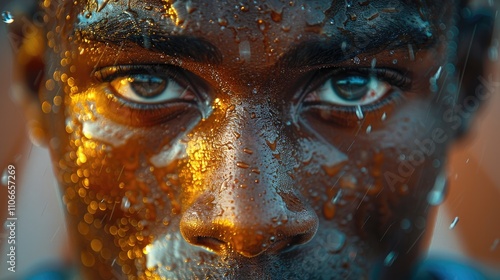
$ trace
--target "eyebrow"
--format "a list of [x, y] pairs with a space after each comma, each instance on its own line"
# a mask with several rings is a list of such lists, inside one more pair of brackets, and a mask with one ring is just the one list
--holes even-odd
[[157, 26], [142, 26], [135, 20], [125, 13], [123, 13], [112, 19], [107, 19], [89, 24], [85, 23], [75, 25], [74, 33], [80, 41], [85, 41], [109, 43], [120, 45], [127, 42], [133, 43], [144, 49], [161, 53], [167, 56], [195, 61], [202, 63], [220, 64], [222, 61], [222, 53], [213, 44], [202, 38], [192, 36], [180, 35], [172, 35]]
[[[374, 32], [355, 32], [341, 34], [327, 38], [314, 39], [302, 42], [294, 46], [280, 58], [279, 64], [283, 67], [290, 68], [311, 67], [324, 65], [335, 64], [355, 57], [360, 54], [378, 53], [387, 50], [398, 50], [406, 48], [411, 52], [424, 48], [429, 48], [436, 44], [437, 38], [430, 26], [421, 26], [403, 21], [396, 26], [392, 25], [387, 25]], [[362, 41], [362, 46], [356, 46], [356, 42]]]

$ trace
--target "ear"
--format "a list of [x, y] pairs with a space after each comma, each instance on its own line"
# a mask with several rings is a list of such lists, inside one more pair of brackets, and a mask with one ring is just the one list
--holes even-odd
[[24, 16], [16, 18], [13, 23], [9, 25], [8, 38], [12, 48], [14, 60], [14, 80], [12, 86], [14, 101], [21, 106], [24, 111], [27, 122], [27, 127], [29, 136], [34, 145], [45, 146], [48, 142], [47, 129], [47, 119], [43, 111], [42, 105], [39, 98], [39, 91], [45, 76], [45, 63], [43, 58], [45, 53], [45, 33], [41, 24], [36, 24], [31, 20]]
[[488, 97], [500, 89], [500, 84], [493, 81], [491, 76], [487, 77], [485, 76], [492, 61], [490, 49], [494, 28], [494, 21], [495, 9], [484, 9], [472, 10], [465, 8], [460, 13], [460, 19], [457, 25], [459, 33], [457, 45], [457, 57], [456, 66], [458, 82], [459, 97], [456, 106], [457, 112], [461, 117], [461, 125], [458, 131], [457, 137], [463, 136], [468, 130], [474, 115], [482, 103], [487, 102]]

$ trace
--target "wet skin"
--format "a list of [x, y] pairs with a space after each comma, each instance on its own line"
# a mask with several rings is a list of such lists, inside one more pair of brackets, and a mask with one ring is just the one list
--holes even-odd
[[338, 279], [401, 276], [409, 272], [419, 253], [430, 210], [428, 196], [444, 166], [445, 149], [455, 133], [443, 115], [447, 91], [432, 91], [430, 81], [449, 58], [445, 39], [454, 15], [452, 4], [427, 7], [395, 1], [371, 1], [346, 7], [343, 1], [283, 4], [273, 1], [244, 5], [222, 1], [200, 4], [169, 3], [157, 1], [111, 1], [107, 5], [66, 3], [48, 35], [47, 61], [46, 78], [40, 101], [49, 121], [50, 146], [68, 215], [68, 224], [85, 277], [91, 279], [167, 277], [172, 278]]

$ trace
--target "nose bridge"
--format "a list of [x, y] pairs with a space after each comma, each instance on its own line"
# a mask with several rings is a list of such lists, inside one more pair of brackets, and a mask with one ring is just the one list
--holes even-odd
[[[317, 227], [317, 217], [294, 190], [292, 178], [285, 171], [290, 162], [283, 162], [278, 153], [277, 141], [282, 129], [265, 106], [233, 106], [221, 114], [215, 112], [206, 122], [215, 124], [202, 130], [210, 134], [211, 144], [207, 146], [207, 154], [214, 155], [215, 160], [210, 163], [203, 174], [201, 191], [185, 211], [181, 220], [181, 231], [188, 242], [207, 247], [220, 253], [225, 248], [229, 248], [246, 257], [256, 256], [269, 248], [275, 242], [280, 243], [274, 248], [280, 248], [306, 242], [313, 236]], [[292, 157], [286, 157], [285, 161], [290, 161]]]
[[291, 191], [292, 182], [290, 177], [279, 176], [280, 172], [285, 174], [283, 162], [278, 156], [276, 144], [280, 129], [268, 114], [270, 108], [260, 105], [255, 106], [236, 106], [225, 113], [224, 120], [219, 122], [218, 132], [212, 138], [222, 145], [213, 145], [212, 148], [217, 149], [213, 154], [220, 154], [221, 156], [214, 169], [209, 171], [210, 182], [206, 182], [216, 197], [215, 203], [225, 211], [221, 218], [234, 220], [238, 223], [250, 223], [246, 226], [251, 226], [252, 221], [260, 224], [265, 223], [267, 224], [281, 216], [286, 215], [286, 207], [279, 193]]

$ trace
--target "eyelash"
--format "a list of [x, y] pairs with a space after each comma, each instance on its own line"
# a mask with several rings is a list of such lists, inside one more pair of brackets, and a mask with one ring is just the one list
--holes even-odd
[[[412, 83], [412, 79], [408, 76], [396, 70], [385, 68], [339, 68], [334, 70], [322, 71], [313, 78], [310, 84], [306, 86], [306, 93], [302, 95], [299, 101], [301, 107], [300, 112], [306, 112], [310, 110], [317, 113], [323, 119], [327, 121], [331, 121], [344, 126], [351, 126], [359, 121], [357, 110], [361, 109], [364, 119], [370, 115], [380, 118], [385, 112], [380, 112], [384, 109], [389, 109], [404, 97], [402, 91], [410, 90]], [[369, 104], [354, 106], [345, 106], [336, 104], [332, 104], [319, 101], [304, 101], [309, 95], [321, 86], [337, 75], [368, 76], [374, 77], [389, 84], [391, 88], [381, 99]]]
[[[190, 78], [189, 74], [177, 67], [169, 65], [117, 65], [102, 68], [95, 71], [93, 75], [97, 83], [106, 84], [105, 94], [108, 101], [106, 107], [109, 109], [105, 111], [113, 118], [126, 124], [142, 126], [143, 125], [153, 125], [161, 123], [171, 119], [177, 116], [184, 111], [190, 111], [195, 108], [203, 115], [199, 102], [208, 98], [196, 89], [195, 85], [202, 87], [204, 90], [202, 82], [194, 83]], [[191, 89], [197, 100], [188, 101], [186, 100], [172, 100], [172, 102], [158, 103], [140, 103], [121, 97], [110, 85], [112, 81], [118, 78], [142, 74], [156, 76], [165, 79], [169, 79], [184, 87]]]

